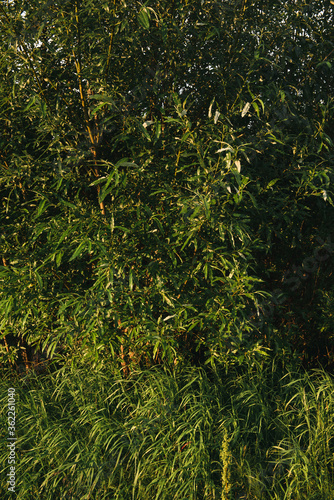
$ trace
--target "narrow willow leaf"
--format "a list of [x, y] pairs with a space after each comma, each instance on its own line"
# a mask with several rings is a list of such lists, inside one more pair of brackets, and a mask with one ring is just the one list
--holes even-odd
[[85, 240], [81, 242], [77, 248], [73, 253], [69, 260], [69, 262], [70, 262], [83, 253], [87, 246], [87, 241]]
[[250, 108], [251, 104], [248, 102], [247, 102], [242, 110], [241, 115], [241, 117], [244, 117], [248, 112]]
[[155, 121], [149, 120], [147, 122], [146, 120], [143, 124], [143, 126], [145, 129], [149, 126], [155, 123], [153, 122]]
[[173, 314], [175, 315], [170, 315], [163, 319], [163, 321], [166, 321], [170, 319], [175, 317], [177, 315]]
[[239, 160], [236, 160], [235, 163], [235, 165], [239, 174], [241, 171], [241, 164]]
[[40, 289], [44, 288], [43, 287], [43, 283], [42, 279], [40, 275], [36, 270], [35, 273], [34, 273], [38, 284]]
[[56, 257], [55, 259], [57, 267], [59, 267], [61, 264], [62, 259], [63, 255], [63, 251], [60, 251], [56, 253]]
[[137, 17], [139, 24], [145, 29], [149, 29], [150, 25], [150, 21], [151, 17], [149, 9], [145, 7], [143, 7], [139, 13]]
[[211, 102], [210, 106], [209, 107], [208, 114], [208, 118], [211, 118], [212, 116], [212, 107], [214, 103], [215, 99], [215, 97]]
[[279, 178], [277, 178], [272, 180], [267, 184], [266, 189], [267, 189], [275, 185], [279, 180]]
[[46, 209], [48, 205], [46, 205], [47, 201], [46, 199], [45, 199], [41, 201], [38, 207], [37, 213], [37, 217], [39, 217]]

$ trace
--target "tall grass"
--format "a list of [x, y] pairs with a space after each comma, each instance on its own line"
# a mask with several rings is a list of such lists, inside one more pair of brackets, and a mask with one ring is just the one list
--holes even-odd
[[[334, 380], [324, 372], [287, 374], [279, 378], [274, 367], [253, 367], [243, 373], [208, 373], [198, 368], [188, 368], [178, 372], [159, 369], [136, 372], [124, 380], [107, 364], [91, 368], [79, 365], [65, 366], [53, 374], [38, 377], [33, 375], [13, 381], [3, 376], [1, 383], [2, 429], [6, 429], [6, 408], [7, 388], [14, 384], [18, 398], [16, 486], [18, 499], [97, 499], [138, 500], [274, 499], [334, 499], [334, 430], [333, 426], [334, 404]], [[7, 451], [4, 432], [2, 438], [4, 445], [1, 449], [2, 498], [6, 498]]]
[[277, 380], [275, 369], [246, 371], [230, 382], [231, 400], [230, 421], [236, 430], [239, 444], [239, 453], [236, 457], [236, 478], [246, 498], [291, 500], [320, 499], [334, 499], [334, 380], [330, 375], [322, 370], [314, 370], [309, 373], [289, 373]]

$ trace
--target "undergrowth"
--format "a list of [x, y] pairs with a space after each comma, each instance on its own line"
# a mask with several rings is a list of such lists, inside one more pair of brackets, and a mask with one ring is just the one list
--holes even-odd
[[[322, 370], [280, 374], [274, 364], [253, 366], [243, 372], [206, 372], [199, 368], [186, 368], [176, 371], [158, 368], [133, 373], [126, 379], [122, 378], [109, 366], [102, 364], [91, 367], [78, 364], [64, 367], [51, 374], [38, 376], [31, 373], [14, 381], [11, 372], [4, 373], [1, 382], [2, 446], [1, 450], [2, 478], [8, 473], [7, 422], [7, 387], [15, 387], [17, 417], [16, 468], [16, 499], [40, 499], [191, 500], [269, 499], [274, 500], [334, 499], [334, 426], [334, 379]], [[4, 479], [0, 498], [11, 498]]]

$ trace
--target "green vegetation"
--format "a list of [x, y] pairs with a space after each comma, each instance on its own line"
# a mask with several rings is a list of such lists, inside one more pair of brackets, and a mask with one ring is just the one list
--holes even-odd
[[[334, 499], [334, 469], [333, 441], [334, 429], [334, 380], [321, 370], [309, 373], [290, 373], [280, 379], [275, 364], [264, 367], [259, 365], [227, 374], [217, 372], [208, 374], [202, 369], [194, 367], [171, 371], [158, 368], [133, 373], [126, 380], [113, 370], [113, 362], [90, 366], [81, 363], [72, 368], [66, 365], [52, 376], [38, 376], [31, 372], [16, 382], [19, 413], [17, 479], [18, 498], [42, 498], [121, 499], [264, 499]], [[8, 378], [1, 381], [2, 407], [6, 405]], [[8, 451], [2, 447], [1, 460], [6, 461]], [[6, 427], [6, 414], [1, 424]]]
[[[36, 0], [0, 1], [0, 263], [0, 319], [1, 417], [6, 430], [8, 387], [15, 387], [17, 399], [16, 498], [178, 499], [333, 499], [333, 394], [334, 338], [333, 332], [334, 270], [333, 200], [334, 54], [333, 5], [329, 0], [258, 1], [254, 0], [191, 1]], [[6, 432], [3, 436], [1, 475], [5, 478], [8, 470]], [[10, 494], [4, 480], [2, 498]]]

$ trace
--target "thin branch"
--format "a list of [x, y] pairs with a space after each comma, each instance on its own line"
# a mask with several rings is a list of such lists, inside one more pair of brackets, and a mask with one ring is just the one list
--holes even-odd
[[105, 83], [107, 83], [107, 78], [108, 76], [110, 63], [111, 53], [113, 42], [114, 32], [114, 28], [113, 26], [112, 31], [110, 37], [110, 41], [108, 51], [107, 62], [105, 74]]
[[[75, 8], [75, 15], [77, 27], [78, 45], [78, 51], [77, 58], [73, 48], [73, 53], [78, 79], [79, 89], [82, 108], [83, 110], [85, 123], [91, 144], [91, 151], [93, 156], [94, 164], [94, 173], [96, 177], [100, 176], [99, 168], [97, 162], [97, 141], [92, 129], [89, 118], [87, 99], [83, 89], [82, 76], [81, 51], [81, 37], [79, 19], [77, 2]], [[99, 204], [101, 212], [104, 217], [106, 214], [105, 208], [104, 201], [100, 201]], [[99, 184], [97, 187], [98, 198], [99, 197], [101, 188]]]

